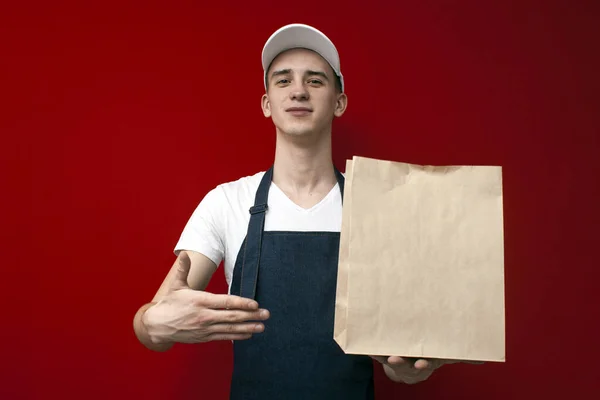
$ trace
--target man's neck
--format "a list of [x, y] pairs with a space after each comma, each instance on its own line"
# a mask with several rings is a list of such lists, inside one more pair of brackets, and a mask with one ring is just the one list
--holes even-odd
[[330, 134], [320, 135], [318, 139], [310, 141], [304, 139], [301, 144], [297, 139], [285, 137], [278, 132], [275, 155], [273, 182], [290, 196], [301, 196], [327, 193], [337, 182], [332, 162], [331, 139]]

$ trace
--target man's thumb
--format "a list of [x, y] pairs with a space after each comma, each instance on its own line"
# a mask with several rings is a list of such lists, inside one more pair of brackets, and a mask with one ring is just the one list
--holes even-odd
[[190, 269], [191, 265], [191, 261], [188, 254], [184, 250], [179, 255], [177, 261], [177, 265], [175, 278], [174, 285], [174, 289], [180, 289], [189, 287], [187, 282]]

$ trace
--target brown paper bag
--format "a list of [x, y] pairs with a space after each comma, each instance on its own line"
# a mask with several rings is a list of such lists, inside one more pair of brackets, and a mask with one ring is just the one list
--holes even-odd
[[425, 166], [360, 157], [346, 162], [344, 198], [335, 311], [334, 338], [345, 353], [354, 354], [436, 358], [475, 361], [505, 361], [505, 349], [503, 212], [502, 203], [502, 172], [499, 166]]

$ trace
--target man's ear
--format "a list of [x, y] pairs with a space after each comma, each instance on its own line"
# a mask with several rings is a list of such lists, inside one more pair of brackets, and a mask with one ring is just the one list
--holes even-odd
[[265, 117], [268, 118], [271, 116], [271, 107], [269, 99], [267, 94], [264, 94], [261, 99], [261, 106]]
[[343, 115], [347, 108], [348, 100], [346, 93], [342, 93], [337, 96], [336, 106], [334, 111], [334, 115], [337, 117], [341, 117]]

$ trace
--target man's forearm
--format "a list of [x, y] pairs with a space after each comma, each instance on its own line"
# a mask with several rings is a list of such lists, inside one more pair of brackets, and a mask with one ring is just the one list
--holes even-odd
[[159, 352], [163, 352], [169, 350], [173, 345], [172, 343], [168, 343], [162, 344], [153, 343], [147, 331], [143, 321], [143, 315], [147, 309], [154, 305], [154, 303], [148, 303], [141, 307], [137, 312], [134, 317], [134, 331], [139, 341], [147, 348], [151, 350]]

